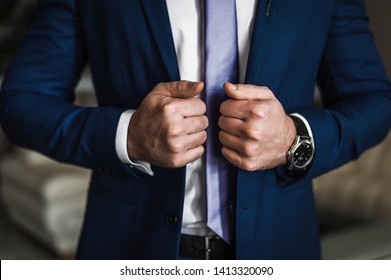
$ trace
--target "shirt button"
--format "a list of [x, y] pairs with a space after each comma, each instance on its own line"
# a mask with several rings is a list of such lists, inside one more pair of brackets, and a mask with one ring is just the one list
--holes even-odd
[[166, 220], [167, 224], [172, 226], [177, 224], [178, 220], [178, 216], [174, 213], [171, 213], [166, 216]]

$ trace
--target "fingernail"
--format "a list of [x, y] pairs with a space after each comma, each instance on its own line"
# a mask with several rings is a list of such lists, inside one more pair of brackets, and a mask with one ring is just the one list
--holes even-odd
[[238, 88], [236, 84], [230, 83], [233, 90], [237, 90]]
[[193, 87], [192, 85], [193, 89], [197, 89], [199, 86], [199, 82], [193, 82]]
[[234, 84], [229, 82], [225, 82], [223, 85], [223, 87], [228, 87], [228, 89], [230, 89], [235, 90], [236, 89], [236, 85], [234, 85]]

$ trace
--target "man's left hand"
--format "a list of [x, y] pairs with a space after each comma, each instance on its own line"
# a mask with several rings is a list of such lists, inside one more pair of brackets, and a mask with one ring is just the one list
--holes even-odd
[[262, 170], [270, 169], [285, 164], [287, 160], [287, 152], [294, 140], [296, 134], [296, 130], [292, 119], [286, 113], [282, 105], [268, 88], [252, 85], [224, 83], [225, 92], [230, 98], [221, 104], [220, 110], [221, 114], [219, 121], [220, 131], [219, 138], [223, 146], [222, 151], [223, 156], [230, 162], [241, 169], [249, 171]]

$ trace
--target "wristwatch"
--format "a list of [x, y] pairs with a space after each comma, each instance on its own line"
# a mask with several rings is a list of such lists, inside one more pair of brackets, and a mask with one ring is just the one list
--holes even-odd
[[290, 148], [287, 153], [287, 165], [286, 170], [289, 175], [298, 176], [306, 175], [305, 174], [309, 167], [312, 162], [314, 155], [314, 145], [313, 140], [310, 135], [304, 122], [298, 117], [291, 115], [292, 120], [293, 119], [296, 129], [296, 136], [294, 142]]

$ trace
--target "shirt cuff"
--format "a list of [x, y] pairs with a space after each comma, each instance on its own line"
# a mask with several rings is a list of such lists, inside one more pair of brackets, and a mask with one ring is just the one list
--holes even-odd
[[138, 160], [132, 160], [128, 157], [127, 146], [127, 141], [129, 124], [132, 116], [135, 111], [130, 109], [122, 113], [119, 120], [116, 133], [115, 146], [117, 154], [120, 160], [124, 163], [131, 165], [129, 166], [151, 176], [155, 175], [149, 162]]

